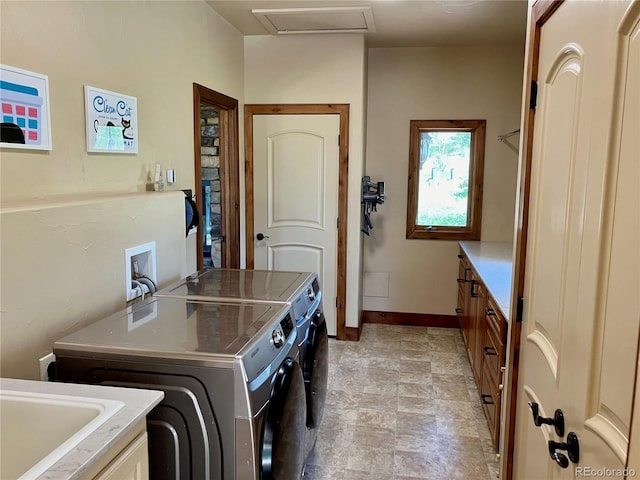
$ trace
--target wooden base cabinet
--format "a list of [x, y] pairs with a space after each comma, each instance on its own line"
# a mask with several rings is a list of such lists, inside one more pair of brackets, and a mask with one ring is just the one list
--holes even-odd
[[507, 325], [490, 293], [482, 282], [463, 252], [458, 256], [460, 260], [458, 299], [457, 313], [461, 330], [478, 390], [479, 390], [484, 410], [495, 447], [498, 448], [499, 440], [500, 411], [503, 373], [505, 362], [505, 348], [507, 332]]

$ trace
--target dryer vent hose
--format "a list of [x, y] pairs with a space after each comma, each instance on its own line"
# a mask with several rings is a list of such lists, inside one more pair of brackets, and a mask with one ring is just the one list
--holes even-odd
[[139, 275], [135, 277], [136, 281], [144, 285], [149, 289], [149, 293], [152, 294], [156, 292], [157, 291], [157, 287], [155, 283], [155, 282], [148, 277], [143, 275]]

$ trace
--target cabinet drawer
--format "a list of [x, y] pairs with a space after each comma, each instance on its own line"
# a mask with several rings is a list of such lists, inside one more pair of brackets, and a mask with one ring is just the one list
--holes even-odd
[[495, 333], [491, 327], [488, 325], [485, 331], [482, 348], [483, 352], [483, 362], [485, 366], [485, 370], [492, 375], [494, 381], [496, 384], [500, 376], [500, 370], [504, 363], [504, 344], [497, 339]]
[[493, 380], [493, 376], [489, 374], [487, 365], [485, 362], [482, 378], [482, 384], [480, 392], [483, 407], [495, 448], [498, 448], [498, 443], [500, 415], [500, 408], [501, 394]]
[[485, 312], [489, 326], [494, 330], [495, 334], [501, 343], [505, 343], [506, 339], [507, 329], [507, 325], [505, 320], [501, 314], [494, 299], [490, 296], [488, 296]]

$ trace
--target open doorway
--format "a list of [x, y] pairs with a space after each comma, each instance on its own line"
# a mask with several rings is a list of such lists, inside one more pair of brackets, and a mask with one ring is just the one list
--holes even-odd
[[201, 216], [197, 244], [197, 270], [213, 268], [240, 268], [240, 245], [239, 241], [240, 229], [239, 211], [238, 100], [194, 83], [194, 144], [196, 203]]

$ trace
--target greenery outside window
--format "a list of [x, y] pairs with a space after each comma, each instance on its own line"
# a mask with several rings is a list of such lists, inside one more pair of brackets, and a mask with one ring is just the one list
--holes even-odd
[[406, 238], [417, 239], [480, 240], [486, 120], [412, 120], [410, 124], [410, 146], [408, 188], [407, 228]]

